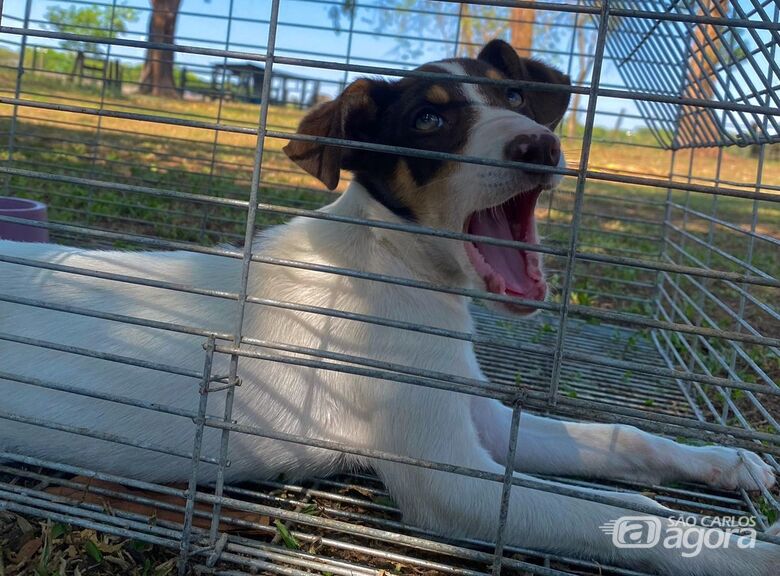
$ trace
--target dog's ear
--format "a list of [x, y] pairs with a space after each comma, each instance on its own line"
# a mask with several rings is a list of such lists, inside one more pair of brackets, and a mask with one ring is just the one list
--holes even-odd
[[[371, 94], [375, 82], [367, 79], [359, 79], [348, 86], [337, 99], [320, 105], [304, 117], [298, 128], [297, 133], [306, 135], [342, 139], [364, 139], [365, 133], [376, 119], [377, 108]], [[292, 140], [283, 149], [287, 156], [307, 172], [321, 181], [331, 190], [336, 188], [340, 179], [340, 170], [352, 151], [347, 148], [308, 141]]]
[[[509, 78], [556, 84], [571, 85], [570, 78], [556, 69], [540, 62], [530, 59], [519, 57], [515, 50], [503, 40], [495, 39], [488, 43], [478, 55], [478, 59], [486, 62], [498, 69]], [[521, 88], [537, 122], [553, 129], [557, 126], [568, 108], [571, 93], [563, 91], [544, 91]]]

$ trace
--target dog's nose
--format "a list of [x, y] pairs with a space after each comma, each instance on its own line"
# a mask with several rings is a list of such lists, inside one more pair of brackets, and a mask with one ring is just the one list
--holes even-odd
[[552, 134], [521, 134], [517, 136], [506, 145], [505, 150], [505, 156], [506, 160], [551, 166], [557, 166], [561, 156], [560, 143], [557, 137]]

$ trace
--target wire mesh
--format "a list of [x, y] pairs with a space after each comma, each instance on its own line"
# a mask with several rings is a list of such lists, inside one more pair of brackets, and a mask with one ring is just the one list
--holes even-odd
[[[776, 143], [778, 138], [776, 116], [771, 111], [753, 112], [729, 109], [732, 103], [762, 105], [777, 108], [777, 63], [774, 46], [779, 42], [777, 32], [770, 29], [762, 33], [751, 27], [719, 26], [717, 19], [733, 19], [770, 25], [773, 21], [772, 7], [766, 2], [757, 1], [746, 3], [711, 0], [698, 0], [694, 2], [669, 2], [663, 9], [669, 14], [702, 16], [702, 21], [656, 20], [649, 18], [612, 19], [611, 30], [614, 40], [609, 46], [621, 77], [627, 86], [640, 93], [654, 93], [728, 105], [722, 109], [704, 108], [682, 104], [638, 101], [638, 105], [660, 145], [669, 148], [707, 147], [738, 144]], [[657, 3], [636, 1], [618, 4], [639, 11], [652, 11]]]
[[[780, 472], [778, 271], [780, 164], [778, 157], [780, 8], [776, 2], [703, 0], [659, 3], [637, 1], [345, 3], [310, 0], [184, 4], [175, 41], [148, 37], [144, 22], [155, 13], [146, 3], [131, 3], [138, 21], [125, 30], [80, 25], [55, 30], [45, 16], [49, 1], [4, 2], [0, 32], [0, 103], [5, 153], [0, 167], [2, 195], [44, 200], [50, 209], [47, 228], [54, 241], [78, 246], [186, 250], [241, 262], [237, 289], [208, 289], [134, 273], [103, 272], [0, 254], [0, 262], [164, 290], [186, 291], [236, 308], [235, 323], [222, 332], [106, 310], [0, 293], [1, 302], [192, 336], [204, 345], [202, 370], [36, 338], [2, 324], [0, 341], [190, 378], [199, 394], [196, 411], [126, 395], [102, 394], [71, 384], [0, 370], [2, 386], [34, 386], [194, 421], [191, 449], [155, 445], [108, 430], [87, 430], [0, 409], [0, 418], [180, 458], [193, 467], [188, 486], [165, 486], [101, 472], [100, 462], [84, 468], [7, 451], [0, 453], [0, 509], [69, 523], [179, 551], [181, 570], [192, 564], [229, 575], [238, 572], [364, 574], [390, 569], [473, 575], [509, 571], [543, 574], [634, 574], [638, 572], [508, 546], [500, 530], [495, 542], [451, 540], [406, 524], [381, 483], [367, 470], [295, 485], [280, 479], [235, 487], [224, 479], [230, 442], [252, 435], [503, 482], [505, 495], [523, 480], [413, 458], [264, 429], [233, 413], [244, 361], [260, 359], [499, 399], [515, 407], [513, 436], [522, 410], [571, 419], [626, 423], [669, 436], [753, 449]], [[559, 129], [568, 162], [562, 187], [545, 195], [536, 210], [544, 245], [488, 240], [545, 254], [553, 296], [545, 302], [525, 301], [542, 313], [523, 320], [499, 318], [479, 303], [514, 299], [486, 292], [251, 253], [254, 232], [299, 216], [360, 224], [461, 241], [474, 236], [413, 225], [345, 218], [317, 211], [345, 188], [329, 193], [289, 162], [280, 149], [294, 134], [302, 106], [334, 96], [353, 80], [364, 75], [442, 77], [413, 69], [422, 62], [476, 51], [475, 22], [498, 36], [518, 28], [537, 37], [516, 47], [555, 64], [572, 76], [572, 111]], [[247, 307], [294, 311], [472, 342], [490, 384], [348, 354], [271, 341], [246, 331], [242, 316]], [[475, 334], [253, 295], [248, 288], [249, 269], [261, 265], [301, 269], [474, 297]], [[645, 486], [558, 479], [568, 485], [653, 493], [660, 504], [701, 513], [755, 516], [763, 530], [780, 511], [776, 491], [725, 493], [693, 485]], [[145, 96], [140, 71], [148, 49], [155, 59], [177, 58], [174, 94]], [[396, 153], [495, 165], [523, 165], [409, 149], [387, 149]], [[62, 4], [116, 11], [127, 5], [114, 1], [101, 3], [73, 1]], [[271, 518], [282, 522], [299, 547], [285, 546]], [[319, 138], [323, 142], [356, 148], [383, 149], [375, 144]], [[202, 438], [219, 436], [219, 453], [203, 453]], [[255, 93], [235, 70], [253, 70]], [[150, 523], [149, 507], [172, 515]], [[230, 369], [212, 374], [215, 358]], [[326, 15], [321, 21], [304, 16], [316, 11]]]

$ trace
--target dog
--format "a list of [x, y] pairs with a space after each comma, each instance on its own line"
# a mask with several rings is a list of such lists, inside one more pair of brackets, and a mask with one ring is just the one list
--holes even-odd
[[[536, 244], [534, 213], [536, 197], [561, 179], [549, 169], [566, 165], [554, 129], [568, 108], [569, 92], [491, 83], [450, 82], [429, 77], [398, 80], [358, 79], [336, 99], [315, 108], [301, 121], [298, 133], [310, 137], [290, 141], [284, 152], [303, 169], [334, 190], [344, 169], [353, 172], [353, 180], [336, 201], [322, 209], [325, 219], [299, 217], [256, 237], [251, 249], [262, 258], [248, 266], [246, 313], [238, 317], [242, 267], [241, 259], [188, 251], [158, 252], [102, 251], [0, 241], [0, 371], [0, 449], [160, 483], [182, 481], [189, 477], [195, 428], [191, 415], [199, 408], [198, 375], [204, 364], [204, 334], [232, 335], [239, 323], [245, 336], [299, 347], [278, 355], [292, 360], [281, 364], [264, 357], [240, 357], [232, 413], [233, 420], [299, 442], [231, 432], [226, 482], [323, 476], [369, 466], [380, 476], [408, 523], [449, 536], [496, 539], [502, 483], [375, 457], [378, 451], [504, 475], [512, 411], [497, 400], [400, 381], [389, 381], [342, 368], [354, 365], [338, 358], [327, 366], [301, 366], [304, 352], [342, 354], [485, 382], [470, 342], [434, 333], [403, 330], [398, 323], [413, 323], [461, 333], [472, 332], [468, 289], [502, 297], [494, 304], [510, 314], [529, 314], [528, 302], [544, 300], [547, 290], [538, 253], [354, 223], [351, 218], [416, 225]], [[646, 482], [693, 481], [720, 488], [753, 490], [774, 485], [773, 470], [754, 454], [725, 447], [685, 445], [624, 425], [560, 421], [522, 412], [513, 467], [520, 479], [529, 473]], [[631, 512], [618, 507], [517, 485], [511, 491], [506, 530], [508, 544], [679, 576], [771, 576], [780, 562], [780, 547], [760, 541], [752, 548], [705, 549], [690, 559], [662, 547], [617, 550], [599, 527]], [[538, 61], [520, 58], [507, 43], [494, 39], [474, 59], [453, 59], [427, 64], [418, 70], [475, 78], [506, 79], [569, 86], [569, 77]], [[526, 170], [336, 146], [324, 137], [527, 163]], [[584, 495], [610, 496], [627, 505], [660, 506], [644, 496], [582, 489]], [[222, 431], [206, 426], [202, 444], [203, 457], [218, 458]], [[321, 265], [413, 280], [402, 284], [324, 271]], [[306, 445], [306, 438], [351, 445], [360, 456]], [[226, 395], [209, 393], [207, 415], [223, 419]], [[176, 367], [177, 373], [121, 363], [106, 354]], [[215, 354], [212, 375], [229, 374], [229, 354]], [[199, 464], [199, 482], [215, 482], [216, 466], [206, 461]], [[43, 388], [32, 379], [79, 388], [82, 394]], [[111, 396], [154, 403], [158, 410], [114, 402]], [[71, 433], [75, 429], [109, 433], [117, 442]], [[307, 306], [306, 311], [259, 304], [273, 300]], [[661, 533], [669, 533], [671, 522], [658, 520]], [[122, 275], [123, 282], [105, 278], [105, 273]], [[365, 317], [383, 318], [392, 324], [367, 321]], [[52, 344], [33, 347], [29, 338]], [[432, 284], [457, 290], [427, 290]]]

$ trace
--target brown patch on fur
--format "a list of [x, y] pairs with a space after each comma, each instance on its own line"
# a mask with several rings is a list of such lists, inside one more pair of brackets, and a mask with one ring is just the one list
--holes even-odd
[[405, 158], [400, 158], [396, 166], [393, 181], [393, 188], [396, 195], [402, 204], [408, 207], [414, 211], [417, 197], [416, 191], [418, 186], [412, 174], [407, 161]]
[[428, 101], [434, 104], [444, 105], [450, 103], [450, 96], [445, 88], [441, 86], [437, 85], [432, 85], [426, 92], [425, 96]]
[[416, 220], [429, 226], [460, 231], [463, 222], [449, 221], [450, 212], [441, 208], [447, 203], [451, 193], [451, 185], [450, 176], [455, 173], [458, 168], [458, 164], [453, 162], [442, 162], [430, 181], [421, 184], [416, 181], [407, 158], [399, 159], [393, 174], [392, 188], [396, 197], [401, 204], [409, 208], [415, 216]]
[[[367, 79], [359, 79], [347, 87], [337, 99], [317, 106], [303, 118], [298, 128], [299, 134], [340, 139], [348, 139], [354, 136], [348, 126], [363, 125], [372, 122], [376, 114], [376, 106], [369, 93], [374, 82]], [[291, 140], [283, 149], [287, 156], [302, 168], [325, 184], [331, 191], [339, 184], [341, 167], [350, 168], [345, 163], [352, 153], [350, 149], [315, 142]]]
[[[403, 194], [402, 200], [412, 211], [416, 216], [418, 221], [429, 226], [456, 231], [461, 231], [462, 223], [450, 219], [451, 213], [441, 208], [449, 201], [452, 183], [450, 177], [459, 169], [459, 164], [455, 162], [441, 162], [439, 167], [429, 180], [421, 185], [416, 183], [410, 170], [406, 163], [402, 162], [405, 173], [402, 177], [400, 167], [397, 173], [399, 183], [408, 177], [409, 187], [404, 186], [399, 192], [399, 197]], [[462, 152], [458, 148], [455, 153]]]
[[501, 73], [496, 70], [491, 68], [487, 70], [485, 74], [487, 78], [489, 78], [495, 80], [500, 80], [504, 79], [504, 77]]
[[367, 92], [371, 86], [371, 81], [365, 78], [362, 78], [355, 81], [345, 88], [343, 94], [349, 94], [355, 92]]

